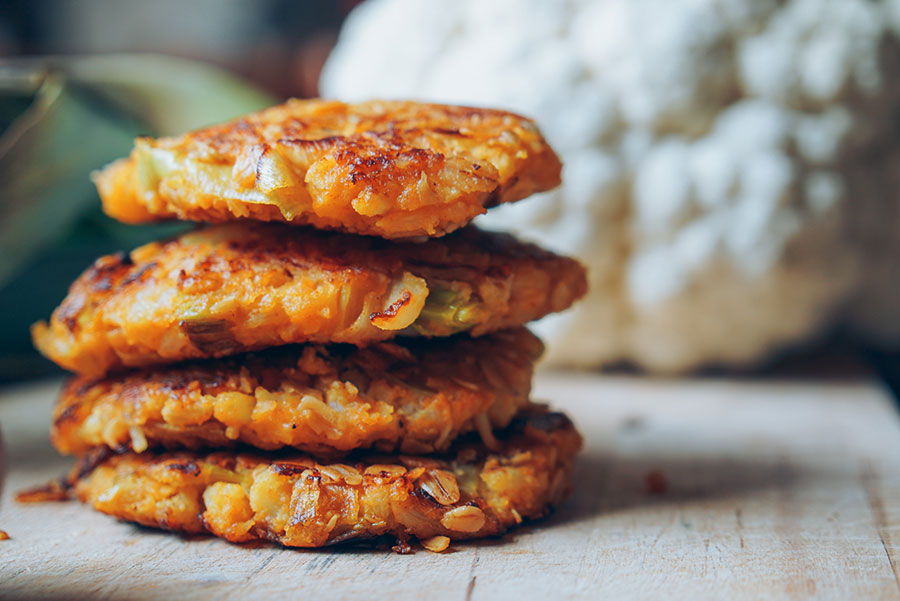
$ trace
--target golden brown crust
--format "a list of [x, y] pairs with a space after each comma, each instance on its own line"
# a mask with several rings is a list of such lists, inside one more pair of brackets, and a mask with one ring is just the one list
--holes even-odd
[[169, 448], [230, 447], [237, 441], [267, 450], [288, 446], [310, 453], [333, 455], [361, 448], [417, 453], [444, 452], [458, 435], [480, 428], [490, 445], [492, 429], [503, 429], [528, 402], [533, 367], [542, 350], [542, 343], [524, 327], [474, 339], [462, 334], [448, 339], [408, 339], [395, 343], [380, 343], [361, 349], [351, 346], [293, 345], [252, 354], [143, 370], [94, 381], [83, 377], [73, 378], [64, 389], [55, 410], [50, 440], [64, 454], [82, 454], [100, 445], [139, 452], [162, 445]]
[[49, 324], [37, 323], [32, 330], [35, 343], [41, 352], [62, 366], [92, 378], [114, 369], [228, 355], [298, 342], [344, 342], [363, 345], [389, 339], [400, 333], [441, 337], [465, 330], [476, 336], [522, 324], [567, 307], [585, 293], [586, 281], [582, 265], [503, 235], [483, 232], [470, 227], [442, 238], [419, 243], [399, 242], [278, 225], [247, 222], [202, 228], [165, 243], [151, 243], [129, 254], [103, 257], [74, 282], [65, 301], [54, 312]]
[[231, 122], [186, 134], [177, 138], [139, 139], [131, 156], [108, 166], [94, 177], [108, 215], [132, 223], [168, 218], [210, 222], [231, 221], [238, 218], [294, 223], [388, 238], [443, 235], [464, 225], [491, 205], [514, 201], [559, 185], [561, 164], [532, 121], [504, 111], [393, 101], [376, 101], [354, 104], [322, 100], [292, 100]]
[[561, 414], [536, 411], [516, 421], [502, 437], [502, 449], [493, 453], [477, 442], [460, 443], [445, 457], [378, 456], [350, 459], [341, 464], [323, 464], [305, 456], [268, 457], [215, 453], [128, 454], [113, 456], [72, 475], [76, 496], [104, 513], [152, 527], [188, 533], [208, 532], [234, 542], [264, 539], [295, 547], [316, 547], [346, 541], [392, 535], [402, 539], [412, 536], [438, 546], [437, 535], [462, 540], [499, 534], [526, 519], [539, 518], [565, 498], [570, 490], [571, 466], [582, 441], [569, 420]]

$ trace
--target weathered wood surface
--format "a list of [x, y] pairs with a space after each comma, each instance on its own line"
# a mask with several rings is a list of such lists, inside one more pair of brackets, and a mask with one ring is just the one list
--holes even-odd
[[0, 507], [0, 524], [13, 538], [0, 542], [0, 598], [221, 599], [275, 598], [508, 599], [868, 599], [900, 599], [900, 422], [886, 390], [867, 378], [820, 380], [724, 380], [657, 381], [638, 378], [543, 374], [537, 380], [536, 398], [547, 399], [572, 414], [588, 441], [577, 471], [577, 492], [567, 505], [551, 518], [498, 541], [454, 546], [454, 552], [437, 556], [421, 550], [410, 556], [361, 549], [285, 550], [266, 545], [238, 546], [208, 538], [185, 539], [119, 522], [74, 503], [16, 505], [11, 493], [59, 474], [68, 462], [57, 457], [47, 443], [46, 426], [56, 383], [0, 391], [0, 421], [7, 448], [9, 472]]

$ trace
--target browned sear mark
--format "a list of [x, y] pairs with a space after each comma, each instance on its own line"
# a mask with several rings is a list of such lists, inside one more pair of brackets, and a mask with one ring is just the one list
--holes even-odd
[[399, 311], [410, 302], [412, 298], [411, 294], [408, 290], [404, 290], [399, 298], [383, 310], [378, 312], [372, 312], [369, 317], [370, 321], [388, 320], [391, 318], [396, 317]]

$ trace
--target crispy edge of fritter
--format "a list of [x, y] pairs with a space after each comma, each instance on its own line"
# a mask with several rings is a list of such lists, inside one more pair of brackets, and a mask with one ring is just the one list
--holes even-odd
[[[116, 369], [200, 358], [225, 356], [289, 343], [312, 342], [345, 342], [362, 345], [412, 333], [439, 337], [466, 330], [475, 336], [514, 327], [568, 307], [584, 294], [587, 288], [585, 270], [576, 260], [559, 256], [505, 234], [486, 232], [470, 227], [445, 238], [428, 240], [419, 244], [248, 222], [202, 228], [164, 243], [153, 243], [124, 254], [102, 257], [73, 283], [68, 294], [47, 323], [39, 322], [31, 328], [35, 345], [46, 356], [63, 367], [94, 378]], [[442, 315], [441, 302], [472, 308]]]
[[130, 157], [112, 163], [94, 176], [106, 213], [119, 220], [136, 223], [168, 218], [219, 223], [240, 218], [293, 223], [389, 238], [442, 235], [461, 227], [490, 206], [515, 201], [560, 185], [561, 162], [530, 119], [504, 111], [397, 101], [379, 101], [350, 105], [334, 101], [294, 100], [239, 119], [174, 138], [139, 139]]
[[209, 532], [235, 543], [263, 539], [294, 547], [317, 547], [342, 542], [392, 535], [403, 541], [411, 536], [432, 543], [436, 537], [467, 539], [497, 535], [527, 519], [540, 518], [570, 494], [572, 462], [583, 440], [565, 415], [536, 410], [516, 420], [505, 435], [499, 452], [491, 452], [475, 441], [459, 444], [448, 458], [403, 456], [370, 457], [341, 464], [322, 464], [303, 456], [278, 458], [217, 453], [126, 454], [85, 459], [85, 465], [75, 467], [69, 481], [79, 499], [106, 514], [145, 525], [185, 533]]
[[136, 371], [97, 380], [76, 376], [63, 389], [53, 415], [51, 442], [63, 454], [82, 454], [99, 445], [139, 452], [158, 447], [174, 448], [231, 447], [237, 442], [268, 450], [290, 447], [319, 455], [335, 455], [362, 448], [418, 453], [444, 452], [458, 435], [477, 429], [486, 445], [494, 444], [492, 429], [503, 428], [528, 401], [534, 365], [544, 349], [540, 341], [524, 327], [474, 339], [464, 335], [438, 340], [408, 339], [395, 343], [382, 343], [363, 348], [316, 345], [283, 347], [254, 354]]

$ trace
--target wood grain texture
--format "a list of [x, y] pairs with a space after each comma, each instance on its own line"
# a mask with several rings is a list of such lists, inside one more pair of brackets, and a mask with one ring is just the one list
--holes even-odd
[[900, 599], [900, 421], [885, 390], [869, 379], [736, 381], [723, 379], [672, 381], [541, 373], [535, 394], [570, 412], [588, 441], [577, 471], [577, 491], [569, 503], [552, 517], [499, 540], [455, 545], [451, 553], [436, 556], [421, 550], [408, 557], [377, 550], [342, 548], [313, 551], [284, 550], [268, 545], [238, 546], [210, 538], [185, 539], [115, 521], [74, 503], [18, 505], [10, 501], [13, 491], [59, 474], [68, 462], [55, 456], [47, 443], [46, 428], [57, 382], [0, 392], [0, 420], [7, 447], [9, 474], [0, 506], [0, 524], [13, 538], [0, 542], [0, 598], [222, 599], [314, 597], [320, 593], [328, 598], [531, 599]]

